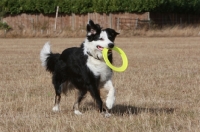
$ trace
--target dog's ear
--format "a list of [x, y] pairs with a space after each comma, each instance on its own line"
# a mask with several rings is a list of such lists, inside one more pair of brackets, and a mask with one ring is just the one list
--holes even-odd
[[113, 29], [112, 35], [113, 43], [117, 35], [121, 34], [119, 33], [114, 30]]
[[89, 20], [88, 24], [93, 27], [95, 26], [94, 22], [91, 20]]
[[116, 35], [119, 35], [121, 33], [115, 32]]
[[107, 32], [109, 40], [111, 40], [113, 43], [117, 35], [119, 35], [119, 33], [115, 31], [116, 30], [109, 28], [105, 28], [107, 29], [103, 29]]
[[110, 29], [112, 33], [112, 34], [116, 36], [120, 34], [121, 33], [116, 32], [114, 29]]
[[91, 20], [89, 20], [87, 26], [87, 33], [89, 36], [93, 34], [96, 34], [94, 29], [95, 25], [93, 21]]
[[89, 20], [89, 21], [86, 28], [87, 28], [87, 36], [96, 35], [94, 34], [100, 33], [101, 29], [100, 25], [98, 24], [93, 24], [95, 23], [91, 20]]

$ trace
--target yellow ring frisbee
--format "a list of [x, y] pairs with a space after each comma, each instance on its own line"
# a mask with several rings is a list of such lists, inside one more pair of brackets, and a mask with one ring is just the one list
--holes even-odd
[[113, 70], [118, 72], [122, 72], [125, 71], [128, 66], [128, 60], [126, 55], [123, 50], [118, 47], [115, 46], [111, 49], [114, 50], [120, 54], [122, 58], [123, 63], [122, 63], [121, 67], [116, 67], [112, 65], [108, 59], [108, 49], [106, 48], [104, 48], [102, 52], [103, 56], [104, 59], [107, 65]]

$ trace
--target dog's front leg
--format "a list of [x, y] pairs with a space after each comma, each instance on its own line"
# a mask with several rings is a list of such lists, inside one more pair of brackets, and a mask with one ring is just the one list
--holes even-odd
[[111, 109], [113, 107], [115, 100], [115, 88], [114, 88], [111, 80], [109, 80], [104, 84], [104, 88], [108, 91], [106, 102], [106, 105], [108, 109]]
[[103, 102], [100, 96], [100, 92], [99, 89], [94, 87], [95, 88], [92, 87], [88, 90], [90, 90], [91, 97], [92, 96], [95, 100], [98, 106], [99, 110], [99, 112], [105, 116], [106, 117], [110, 117], [111, 115], [108, 111], [106, 107], [103, 106]]

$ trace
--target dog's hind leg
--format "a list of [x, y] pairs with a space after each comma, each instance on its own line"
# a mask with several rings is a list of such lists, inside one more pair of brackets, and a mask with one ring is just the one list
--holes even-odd
[[79, 110], [79, 106], [81, 102], [85, 96], [87, 92], [86, 90], [79, 90], [76, 95], [76, 100], [73, 106], [74, 113], [77, 115], [81, 115], [82, 114]]
[[111, 80], [108, 80], [104, 85], [103, 87], [108, 91], [106, 102], [106, 105], [108, 109], [111, 109], [113, 107], [115, 100], [115, 88], [114, 88]]
[[74, 89], [74, 87], [67, 79], [66, 81], [62, 83], [62, 93], [66, 95], [67, 95], [67, 93]]
[[53, 109], [51, 109], [55, 112], [59, 111], [59, 104], [61, 99], [61, 95], [58, 93], [56, 93], [55, 99], [55, 103]]
[[59, 106], [61, 98], [61, 95], [62, 87], [61, 83], [54, 83], [56, 82], [53, 83], [54, 85], [56, 95], [55, 98], [55, 102], [54, 106], [52, 110], [55, 112], [59, 111], [60, 110]]

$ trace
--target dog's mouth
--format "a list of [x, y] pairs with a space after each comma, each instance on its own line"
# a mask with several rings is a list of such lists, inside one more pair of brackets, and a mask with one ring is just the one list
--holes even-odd
[[98, 45], [97, 44], [97, 48], [102, 51], [104, 48], [105, 47], [102, 47]]
[[[104, 48], [105, 47], [102, 47], [98, 45], [97, 44], [97, 50], [98, 48], [101, 52]], [[112, 54], [112, 50], [110, 48], [108, 51], [108, 55]]]

